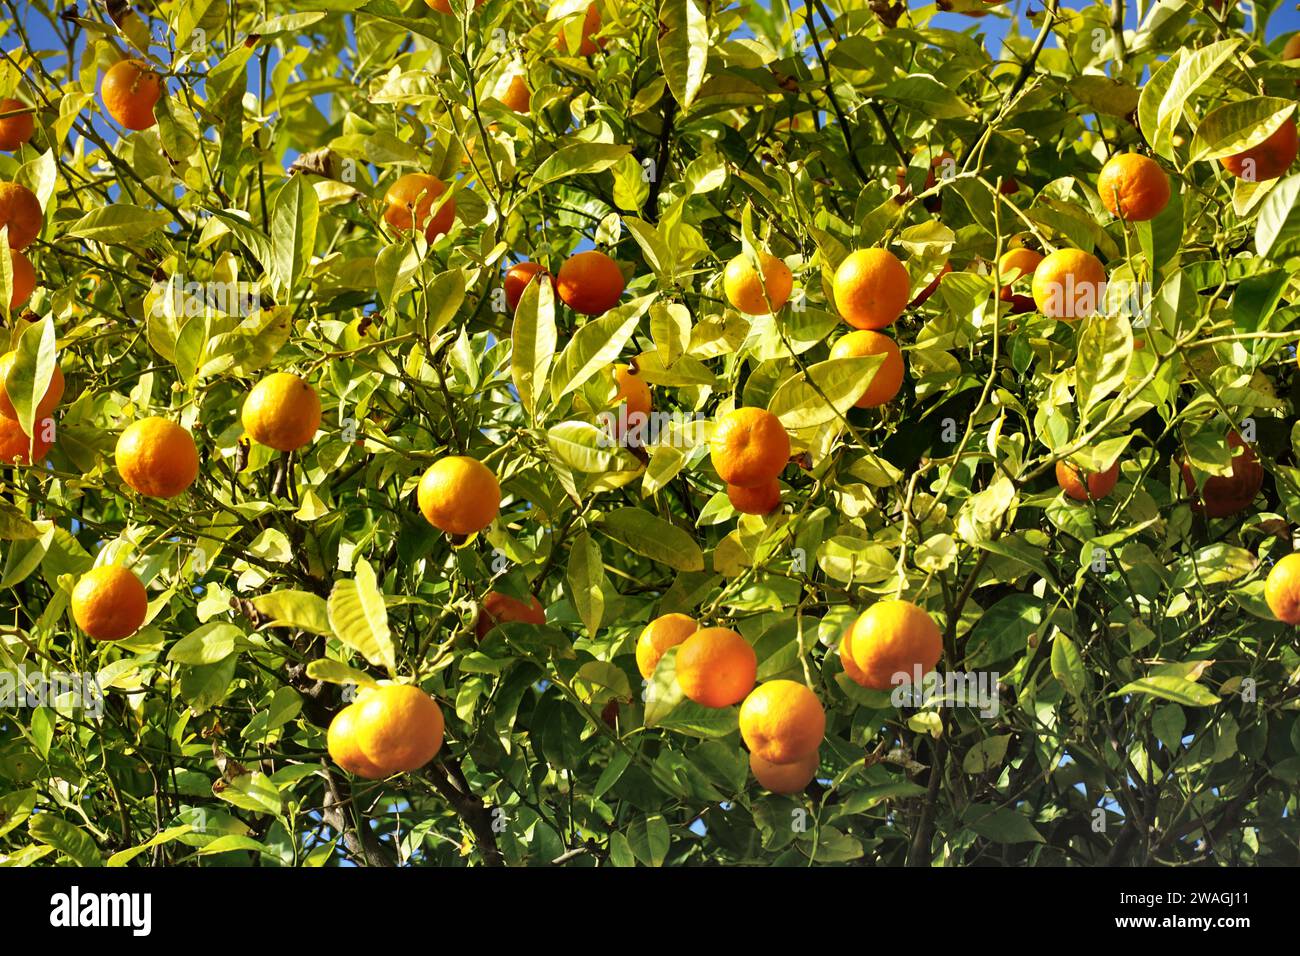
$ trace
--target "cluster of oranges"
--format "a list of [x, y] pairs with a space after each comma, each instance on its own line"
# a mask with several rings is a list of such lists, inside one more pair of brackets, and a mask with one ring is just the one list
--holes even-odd
[[694, 619], [682, 613], [670, 613], [654, 619], [641, 631], [636, 644], [637, 667], [644, 678], [652, 679], [664, 654], [675, 647], [675, 681], [683, 696], [702, 706], [717, 709], [739, 705], [739, 729], [750, 754], [750, 766], [758, 782], [774, 793], [790, 794], [803, 790], [813, 780], [819, 765], [819, 749], [825, 733], [825, 710], [815, 694], [805, 685], [789, 680], [770, 680], [757, 685], [757, 656], [751, 644], [736, 631], [722, 627], [701, 628]]
[[327, 734], [327, 749], [332, 759], [346, 771], [366, 779], [382, 779], [396, 773], [415, 771], [428, 763], [442, 747], [445, 723], [442, 711], [435, 700], [418, 687], [408, 684], [382, 684], [359, 688], [354, 701], [339, 711], [330, 723]]

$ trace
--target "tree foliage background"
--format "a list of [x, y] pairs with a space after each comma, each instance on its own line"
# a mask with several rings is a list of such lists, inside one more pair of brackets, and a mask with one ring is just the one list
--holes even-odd
[[[278, 0], [63, 7], [7, 1], [0, 91], [36, 106], [37, 136], [0, 168], [41, 198], [46, 226], [31, 252], [42, 289], [4, 331], [28, 371], [56, 356], [70, 383], [46, 466], [6, 469], [1, 519], [4, 669], [94, 675], [106, 694], [99, 714], [64, 696], [0, 715], [0, 853], [7, 864], [1061, 864], [1298, 863], [1298, 644], [1262, 603], [1262, 581], [1300, 517], [1293, 270], [1300, 250], [1299, 179], [1235, 183], [1214, 159], [1260, 138], [1292, 114], [1300, 64], [1283, 65], [1273, 3], [946, 4], [962, 18], [899, 4], [601, 0], [603, 49], [589, 58], [560, 52], [579, 32], [586, 0], [492, 1], [445, 16], [411, 0]], [[738, 628], [757, 648], [761, 677], [808, 681], [829, 713], [818, 781], [797, 798], [768, 795], [750, 777], [733, 708], [710, 712], [675, 693], [670, 656], [647, 688], [632, 653], [643, 623], [671, 610]], [[845, 679], [834, 646], [857, 612], [897, 592], [925, 606], [944, 629], [943, 671], [998, 674], [997, 714], [935, 703], [902, 707]], [[936, 292], [891, 327], [909, 366], [903, 392], [884, 410], [850, 408], [863, 361], [826, 359], [841, 330], [828, 281], [848, 250], [878, 245], [900, 254], [918, 292], [951, 264]], [[426, 770], [376, 783], [351, 779], [326, 759], [324, 729], [356, 680], [413, 676], [444, 706], [448, 742]], [[1079, 246], [1151, 295], [1075, 325], [999, 306], [990, 267], [1016, 236], [1050, 247]], [[799, 461], [784, 472], [784, 511], [767, 519], [735, 516], [707, 459], [707, 420], [738, 404], [771, 407], [790, 429]], [[155, 502], [126, 492], [111, 462], [116, 433], [142, 414], [166, 414], [194, 431], [203, 461], [200, 478], [182, 499]], [[508, 497], [493, 529], [459, 548], [421, 519], [414, 485], [431, 460], [458, 451], [489, 462]], [[503, 306], [502, 269], [522, 257], [557, 266], [594, 242], [632, 276], [619, 308], [586, 320], [531, 287], [514, 316]], [[326, 419], [314, 444], [292, 459], [240, 441], [239, 403], [265, 369], [303, 373], [321, 391]], [[67, 601], [76, 574], [105, 559], [129, 562], [150, 587], [150, 623], [129, 641], [95, 645], [72, 626]], [[1093, 184], [1110, 153], [1150, 150], [1170, 174], [1176, 197], [1155, 221], [1128, 227], [1107, 215]], [[676, 425], [639, 456], [600, 444], [596, 416], [613, 405], [612, 363], [633, 358]], [[1179, 468], [1224, 473], [1230, 427], [1251, 438], [1268, 474], [1253, 508], [1224, 520], [1194, 513]], [[380, 198], [396, 176], [418, 169], [453, 184], [457, 227], [431, 246], [384, 230]], [[739, 316], [721, 295], [720, 266], [747, 248], [769, 248], [796, 269], [796, 298], [775, 319]], [[99, 74], [123, 55], [146, 57], [167, 79], [156, 128], [131, 134], [113, 125], [96, 98]], [[1090, 506], [1063, 499], [1051, 469], [1065, 455], [1123, 464], [1116, 494]], [[548, 626], [507, 625], [476, 642], [477, 604], [489, 589], [541, 598]], [[514, 71], [526, 74], [532, 108], [516, 114], [496, 98]], [[217, 286], [251, 297], [196, 307], [192, 297]], [[927, 171], [946, 149], [953, 166], [927, 183]], [[1006, 42], [983, 42], [995, 20]]]

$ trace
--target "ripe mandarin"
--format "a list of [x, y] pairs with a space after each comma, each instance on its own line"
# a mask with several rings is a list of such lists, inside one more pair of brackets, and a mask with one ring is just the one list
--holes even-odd
[[1265, 601], [1279, 621], [1292, 625], [1300, 624], [1300, 553], [1293, 552], [1284, 556], [1274, 564], [1267, 577], [1265, 584]]
[[360, 754], [385, 775], [415, 770], [427, 764], [441, 748], [444, 732], [444, 718], [436, 701], [421, 689], [409, 684], [379, 685], [357, 702], [358, 711], [353, 719], [353, 738]]
[[771, 763], [752, 751], [749, 756], [750, 769], [759, 784], [772, 793], [782, 795], [791, 795], [803, 791], [814, 778], [820, 765], [819, 752], [815, 751], [805, 757], [789, 763], [781, 764]]
[[417, 498], [420, 509], [430, 524], [449, 534], [466, 535], [476, 533], [488, 527], [498, 515], [501, 496], [500, 488], [494, 473], [478, 460], [468, 456], [447, 456], [433, 463], [423, 475], [418, 487]]
[[676, 658], [676, 679], [683, 694], [696, 703], [713, 708], [727, 707], [742, 702], [754, 687], [757, 671], [756, 652], [744, 637], [731, 629], [715, 627], [698, 630], [679, 645]]
[[1097, 188], [1105, 207], [1116, 217], [1129, 221], [1147, 221], [1158, 215], [1167, 205], [1171, 195], [1169, 179], [1157, 162], [1143, 155], [1127, 153], [1114, 155], [1103, 167], [1098, 177]]
[[519, 622], [542, 626], [546, 623], [545, 610], [535, 595], [531, 595], [528, 603], [506, 594], [490, 591], [484, 597], [475, 626], [476, 636], [482, 640], [498, 623]]
[[148, 599], [144, 585], [131, 570], [115, 565], [101, 565], [90, 570], [79, 578], [72, 591], [70, 604], [73, 616], [78, 626], [91, 638], [102, 641], [121, 640], [134, 634], [144, 622], [147, 613]]
[[699, 629], [697, 622], [687, 615], [679, 613], [669, 613], [656, 618], [649, 622], [638, 637], [635, 650], [638, 669], [644, 679], [652, 678], [659, 661], [667, 650], [682, 643]]
[[870, 330], [856, 330], [838, 339], [829, 353], [832, 359], [881, 355], [884, 359], [855, 403], [857, 408], [876, 407], [887, 403], [896, 396], [902, 384], [904, 373], [904, 361], [899, 347], [889, 336]]
[[27, 187], [11, 182], [1, 182], [0, 187], [0, 227], [8, 226], [9, 232], [8, 239], [11, 250], [21, 251], [39, 235], [43, 224], [43, 213], [37, 197]]
[[777, 417], [763, 408], [742, 407], [725, 414], [715, 424], [710, 442], [711, 458], [714, 468], [725, 483], [742, 487], [767, 486], [784, 468], [790, 457], [791, 449], [788, 433]]
[[35, 126], [33, 113], [28, 105], [17, 99], [11, 98], [0, 99], [0, 114], [11, 113], [16, 114], [0, 118], [0, 150], [13, 152], [29, 141], [34, 133]]
[[437, 237], [450, 231], [454, 223], [456, 205], [454, 197], [449, 197], [434, 214], [433, 207], [446, 190], [446, 185], [438, 178], [425, 173], [410, 173], [402, 176], [389, 187], [385, 195], [386, 207], [383, 218], [395, 232], [406, 233], [415, 228], [422, 228], [428, 241], [433, 242]]
[[877, 330], [892, 324], [908, 304], [910, 295], [910, 280], [907, 271], [896, 257], [885, 249], [873, 248], [852, 252], [842, 261], [833, 278], [832, 289], [836, 307], [846, 322], [855, 328]]
[[1076, 465], [1063, 460], [1056, 462], [1055, 471], [1058, 484], [1068, 497], [1076, 501], [1099, 500], [1106, 498], [1115, 487], [1119, 473], [1119, 461], [1114, 462], [1107, 470], [1100, 472], [1088, 472]]
[[739, 714], [739, 729], [748, 749], [770, 763], [786, 764], [805, 758], [817, 752], [824, 737], [826, 722], [824, 708], [814, 693], [804, 684], [789, 680], [770, 680], [756, 687], [745, 699]]
[[616, 305], [625, 288], [625, 279], [616, 262], [606, 254], [597, 250], [588, 250], [569, 257], [561, 266], [555, 280], [555, 286], [560, 299], [574, 311], [591, 316], [601, 315]]
[[1032, 294], [1038, 309], [1047, 317], [1071, 320], [1081, 319], [1098, 311], [1103, 306], [1107, 276], [1104, 267], [1095, 256], [1077, 249], [1062, 249], [1045, 256], [1035, 270], [1032, 281]]
[[1276, 131], [1260, 143], [1238, 154], [1221, 158], [1220, 162], [1226, 170], [1236, 177], [1248, 182], [1261, 182], [1279, 177], [1288, 170], [1296, 158], [1298, 147], [1297, 127], [1295, 118], [1288, 117]]
[[122, 479], [133, 490], [148, 497], [171, 498], [183, 493], [198, 476], [199, 458], [193, 437], [187, 429], [165, 418], [152, 416], [133, 422], [120, 435], [115, 448], [115, 464]]
[[105, 108], [112, 118], [125, 128], [135, 131], [141, 131], [153, 127], [157, 121], [153, 110], [163, 91], [163, 85], [160, 78], [145, 61], [137, 59], [125, 59], [116, 63], [105, 72], [101, 80], [100, 95]]
[[[65, 380], [60, 367], [56, 364], [43, 397], [37, 406], [35, 419], [38, 423], [49, 416], [62, 399], [65, 389]], [[17, 358], [17, 351], [10, 351], [0, 357], [0, 415], [15, 420], [19, 417], [8, 391], [8, 380]]]
[[314, 388], [302, 378], [287, 372], [277, 372], [265, 377], [249, 392], [242, 406], [241, 419], [245, 430], [254, 441], [280, 451], [293, 451], [311, 442], [321, 422], [321, 402]]
[[772, 513], [779, 507], [781, 500], [780, 484], [774, 477], [770, 482], [752, 487], [744, 487], [731, 484], [726, 484], [726, 493], [733, 508], [739, 513], [762, 516]]
[[355, 722], [360, 710], [358, 703], [352, 703], [340, 710], [331, 721], [327, 733], [327, 748], [330, 756], [343, 770], [369, 780], [382, 779], [385, 775], [381, 769], [370, 762], [360, 750], [355, 740]]
[[762, 276], [743, 252], [729, 261], [724, 270], [723, 282], [724, 294], [734, 308], [748, 315], [763, 315], [780, 311], [789, 299], [793, 281], [792, 273], [784, 261], [766, 252], [759, 252], [758, 257], [762, 270]]
[[913, 681], [915, 668], [919, 667], [922, 675], [932, 670], [942, 654], [942, 638], [938, 627], [924, 610], [912, 602], [899, 599], [879, 601], [862, 613], [852, 627], [850, 642], [853, 661], [864, 676], [862, 686], [878, 690], [887, 690], [896, 685], [895, 675], [901, 675], [907, 683]]

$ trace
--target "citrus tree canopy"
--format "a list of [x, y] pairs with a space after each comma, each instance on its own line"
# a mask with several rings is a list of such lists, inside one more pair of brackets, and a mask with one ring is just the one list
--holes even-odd
[[1290, 522], [1300, 520], [1295, 332], [1300, 225], [1296, 103], [1300, 50], [1267, 2], [983, 2], [632, 0], [338, 0], [53, 4], [2, 0], [0, 150], [0, 861], [47, 866], [1300, 864], [1300, 578]]

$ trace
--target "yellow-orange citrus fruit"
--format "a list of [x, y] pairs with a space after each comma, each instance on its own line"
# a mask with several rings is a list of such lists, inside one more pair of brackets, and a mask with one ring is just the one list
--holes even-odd
[[499, 592], [490, 591], [484, 597], [475, 626], [476, 636], [481, 640], [499, 623], [519, 622], [540, 625], [546, 624], [545, 610], [535, 595], [530, 595], [529, 603]]
[[135, 421], [123, 431], [116, 444], [115, 461], [118, 472], [128, 486], [142, 495], [160, 498], [172, 498], [184, 492], [198, 476], [199, 458], [193, 437], [187, 429], [165, 418], [153, 416]]
[[[1003, 301], [1014, 302], [1028, 297], [1016, 295], [1013, 291], [1013, 285], [1023, 279], [1032, 281], [1032, 277], [1044, 258], [1040, 252], [1024, 247], [1008, 249], [998, 260], [998, 276], [1000, 284], [999, 296]], [[1031, 309], [1034, 303], [1030, 298], [1027, 304]]]
[[508, 269], [504, 281], [504, 287], [507, 306], [512, 313], [516, 310], [523, 293], [527, 287], [538, 274], [546, 275], [551, 281], [554, 290], [554, 281], [541, 263], [530, 261], [525, 261], [513, 265]]
[[382, 779], [385, 775], [381, 769], [369, 761], [357, 746], [355, 735], [355, 722], [360, 710], [359, 704], [354, 702], [340, 710], [331, 721], [327, 734], [327, 748], [332, 760], [347, 772], [366, 779]]
[[1238, 154], [1221, 158], [1221, 162], [1227, 171], [1238, 178], [1250, 182], [1261, 182], [1279, 177], [1288, 170], [1296, 158], [1299, 145], [1295, 118], [1288, 118], [1276, 131], [1259, 144]]
[[761, 315], [779, 311], [788, 300], [792, 289], [793, 279], [791, 271], [782, 260], [766, 252], [759, 252], [758, 256], [762, 269], [762, 276], [743, 252], [728, 262], [724, 270], [723, 283], [725, 296], [734, 308], [747, 315]]
[[770, 680], [756, 687], [744, 700], [739, 712], [739, 729], [748, 749], [771, 763], [786, 764], [805, 758], [817, 751], [824, 737], [826, 722], [824, 708], [813, 691], [803, 684], [789, 680]]
[[33, 436], [29, 439], [18, 422], [5, 416], [0, 416], [0, 465], [8, 465], [16, 463], [26, 465], [42, 460], [51, 447], [51, 443], [46, 437], [46, 430], [42, 423], [38, 422]]
[[715, 424], [710, 442], [711, 458], [714, 468], [725, 483], [742, 487], [754, 487], [767, 485], [780, 474], [789, 460], [791, 451], [788, 433], [777, 417], [763, 408], [742, 407], [725, 414]]
[[1296, 33], [1289, 37], [1282, 50], [1281, 59], [1285, 61], [1300, 59], [1300, 33]]
[[855, 403], [857, 407], [875, 407], [887, 403], [896, 396], [902, 384], [904, 372], [904, 361], [898, 345], [888, 336], [871, 330], [856, 330], [840, 338], [831, 349], [830, 355], [832, 359], [878, 355], [884, 356], [884, 362], [876, 370], [873, 377]]
[[516, 113], [528, 113], [530, 108], [531, 93], [524, 77], [517, 73], [512, 75], [508, 84], [500, 97], [502, 103]]
[[[600, 31], [602, 20], [597, 4], [593, 1], [585, 11], [581, 34], [581, 40], [576, 54], [582, 56], [592, 56], [599, 48], [604, 47], [605, 42], [602, 38], [598, 43], [595, 35]], [[575, 51], [567, 50], [565, 36], [562, 31], [556, 41], [556, 47], [563, 53], [570, 53]]]
[[638, 669], [644, 679], [650, 679], [653, 675], [660, 659], [671, 648], [679, 645], [698, 630], [698, 623], [688, 615], [677, 613], [669, 613], [656, 618], [649, 622], [638, 637], [635, 650]]
[[910, 295], [910, 279], [905, 268], [893, 254], [884, 249], [873, 248], [852, 252], [842, 261], [833, 278], [832, 289], [836, 307], [847, 323], [855, 328], [878, 330], [894, 323], [908, 303]]
[[853, 659], [851, 643], [852, 627], [850, 627], [842, 636], [838, 646], [839, 653], [844, 673], [853, 681], [861, 686], [865, 686], [866, 676]]
[[1127, 153], [1113, 155], [1102, 168], [1097, 183], [1098, 192], [1106, 208], [1116, 217], [1129, 221], [1147, 221], [1158, 215], [1167, 206], [1171, 194], [1169, 180], [1163, 169], [1151, 158], [1137, 154]]
[[444, 732], [444, 718], [436, 701], [421, 689], [411, 684], [379, 685], [355, 703], [358, 710], [352, 722], [353, 739], [361, 755], [385, 775], [415, 770], [427, 764], [441, 748]]
[[26, 255], [21, 252], [11, 250], [11, 289], [10, 312], [15, 312], [26, 304], [36, 286], [36, 275], [34, 267]]
[[1055, 471], [1058, 484], [1068, 497], [1076, 501], [1099, 500], [1108, 496], [1114, 488], [1119, 474], [1119, 461], [1114, 462], [1111, 467], [1101, 472], [1088, 472], [1074, 464], [1063, 460], [1056, 462]]
[[589, 250], [572, 255], [561, 265], [555, 280], [555, 286], [560, 299], [574, 311], [591, 316], [601, 315], [616, 305], [625, 288], [625, 279], [616, 262], [606, 254], [597, 250]]
[[31, 139], [35, 129], [34, 116], [27, 104], [15, 98], [0, 99], [0, 114], [11, 113], [22, 110], [30, 110], [27, 112], [0, 118], [0, 150], [7, 151], [17, 150]]
[[777, 479], [773, 478], [767, 483], [751, 487], [746, 487], [730, 484], [726, 484], [726, 493], [733, 508], [739, 513], [763, 516], [771, 513], [779, 507], [781, 499], [780, 485]]
[[1107, 277], [1103, 266], [1095, 256], [1077, 249], [1062, 249], [1045, 256], [1035, 270], [1032, 281], [1032, 294], [1038, 309], [1047, 317], [1071, 320], [1081, 319], [1098, 311], [1103, 304]]
[[800, 760], [783, 764], [771, 763], [752, 751], [749, 756], [750, 769], [759, 784], [772, 793], [782, 795], [791, 795], [803, 791], [814, 778], [820, 765], [819, 752], [815, 751]]
[[404, 233], [416, 228], [422, 228], [427, 240], [432, 242], [440, 235], [450, 231], [454, 223], [456, 206], [454, 197], [449, 197], [434, 214], [433, 207], [446, 190], [446, 185], [437, 177], [424, 173], [410, 173], [402, 176], [389, 187], [385, 195], [386, 208], [384, 214], [384, 221], [397, 232]]
[[618, 389], [615, 400], [626, 403], [629, 416], [634, 413], [649, 414], [652, 407], [652, 401], [650, 389], [644, 379], [627, 365], [619, 365], [613, 370]]
[[321, 423], [321, 402], [314, 388], [302, 378], [288, 372], [277, 372], [263, 378], [246, 396], [241, 412], [241, 419], [245, 430], [254, 441], [280, 451], [293, 451], [311, 442]]
[[1268, 574], [1265, 585], [1265, 601], [1278, 620], [1293, 625], [1300, 624], [1300, 553], [1293, 552], [1284, 556], [1276, 562]]
[[438, 460], [426, 470], [418, 486], [417, 498], [420, 509], [430, 524], [449, 534], [464, 535], [476, 533], [488, 527], [498, 515], [501, 497], [500, 487], [494, 473], [478, 460], [468, 456], [449, 456]]
[[[63, 374], [59, 366], [55, 365], [50, 381], [43, 397], [37, 406], [35, 419], [37, 423], [48, 417], [61, 400], [65, 390], [65, 382]], [[18, 414], [7, 390], [7, 380], [17, 358], [17, 351], [11, 351], [0, 357], [0, 416], [18, 420]]]
[[9, 230], [8, 239], [11, 250], [22, 250], [38, 236], [43, 224], [43, 213], [37, 197], [28, 188], [17, 183], [3, 182], [0, 186], [0, 227], [7, 226]]
[[147, 613], [148, 599], [144, 585], [131, 570], [115, 565], [104, 565], [93, 568], [78, 579], [71, 594], [71, 610], [77, 625], [91, 638], [102, 641], [121, 640], [134, 634], [144, 622]]
[[757, 659], [755, 651], [745, 638], [733, 630], [716, 627], [697, 630], [679, 646], [676, 658], [676, 679], [683, 694], [696, 703], [713, 708], [727, 707], [742, 702], [754, 687], [757, 673]]
[[879, 601], [862, 613], [852, 627], [850, 641], [853, 661], [864, 676], [862, 686], [878, 690], [889, 690], [899, 682], [910, 683], [915, 679], [915, 671], [918, 667], [922, 676], [932, 670], [942, 654], [942, 639], [938, 626], [922, 608], [909, 601], [898, 599]]
[[1203, 511], [1208, 517], [1219, 518], [1242, 512], [1252, 504], [1263, 483], [1264, 471], [1253, 450], [1236, 431], [1230, 431], [1226, 439], [1232, 458], [1230, 475], [1208, 475], [1198, 497], [1195, 477], [1188, 463], [1183, 461], [1181, 468], [1185, 486], [1192, 497], [1192, 510]]
[[100, 96], [106, 110], [119, 124], [131, 130], [140, 131], [151, 128], [157, 122], [153, 109], [162, 94], [163, 86], [161, 79], [144, 61], [136, 59], [125, 59], [116, 63], [103, 74], [100, 87]]

